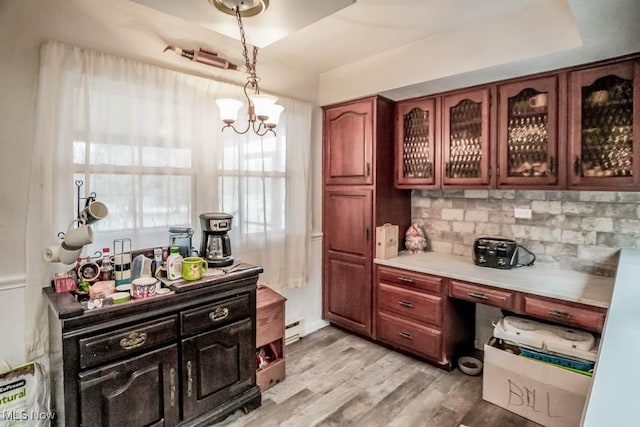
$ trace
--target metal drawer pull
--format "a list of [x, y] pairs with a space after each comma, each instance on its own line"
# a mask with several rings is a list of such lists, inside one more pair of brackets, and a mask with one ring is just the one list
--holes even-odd
[[571, 318], [571, 315], [569, 313], [565, 312], [557, 311], [558, 310], [553, 310], [548, 313], [551, 315], [551, 316], [563, 319], [567, 319]]
[[489, 298], [488, 296], [482, 293], [476, 292], [468, 292], [468, 295], [475, 298], [486, 300], [490, 299]]
[[187, 394], [190, 398], [191, 397], [193, 392], [193, 384], [192, 369], [192, 365], [191, 361], [187, 361]]
[[139, 332], [135, 331], [137, 332], [133, 332], [126, 338], [121, 339], [119, 345], [125, 350], [130, 350], [141, 347], [145, 342], [148, 335], [144, 332]]
[[404, 301], [399, 301], [399, 304], [405, 307], [409, 308], [413, 308], [414, 306], [410, 301], [406, 301], [402, 300]]
[[399, 275], [398, 280], [409, 283], [414, 283], [414, 280], [412, 278], [401, 276], [400, 277]]
[[411, 334], [407, 332], [400, 332], [399, 335], [404, 338], [412, 340], [413, 338], [412, 334]]
[[220, 321], [228, 317], [229, 313], [229, 312], [228, 308], [217, 307], [216, 309], [209, 314], [209, 317], [211, 321]]
[[176, 373], [174, 368], [170, 368], [170, 406], [173, 407], [175, 406], [175, 396], [176, 392], [175, 379], [175, 375]]

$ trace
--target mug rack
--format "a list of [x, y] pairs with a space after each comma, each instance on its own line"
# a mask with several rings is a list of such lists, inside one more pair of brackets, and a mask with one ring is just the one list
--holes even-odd
[[95, 192], [91, 192], [88, 197], [81, 197], [81, 188], [84, 184], [84, 180], [76, 180], [75, 182], [77, 197], [77, 204], [76, 217], [79, 222], [81, 220], [80, 216], [81, 210], [81, 201], [84, 200], [85, 202], [85, 209], [90, 204], [96, 200], [97, 195]]

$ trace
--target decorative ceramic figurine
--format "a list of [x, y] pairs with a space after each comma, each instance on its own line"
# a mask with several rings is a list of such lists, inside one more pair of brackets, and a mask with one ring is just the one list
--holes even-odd
[[423, 230], [416, 224], [412, 224], [408, 229], [405, 235], [405, 246], [407, 250], [411, 253], [416, 253], [422, 251], [427, 246], [427, 242]]

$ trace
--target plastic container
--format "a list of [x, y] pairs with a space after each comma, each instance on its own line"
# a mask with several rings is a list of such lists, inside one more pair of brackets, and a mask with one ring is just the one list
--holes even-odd
[[166, 263], [167, 269], [167, 278], [170, 280], [176, 280], [182, 278], [182, 265], [183, 257], [180, 255], [178, 247], [171, 247], [170, 254], [167, 259]]

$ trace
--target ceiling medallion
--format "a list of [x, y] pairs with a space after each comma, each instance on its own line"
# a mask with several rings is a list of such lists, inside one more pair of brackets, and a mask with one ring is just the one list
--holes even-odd
[[234, 16], [236, 15], [236, 10], [239, 10], [242, 17], [250, 17], [259, 15], [269, 7], [269, 0], [208, 0], [212, 6], [226, 14]]

